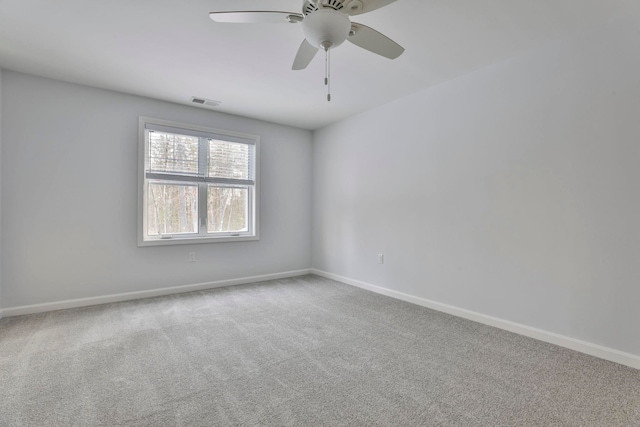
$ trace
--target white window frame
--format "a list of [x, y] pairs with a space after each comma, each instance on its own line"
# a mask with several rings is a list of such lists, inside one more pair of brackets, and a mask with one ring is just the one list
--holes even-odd
[[[259, 168], [260, 136], [183, 123], [140, 116], [139, 120], [138, 153], [138, 246], [150, 246], [250, 241], [259, 240]], [[197, 184], [199, 188], [198, 205], [198, 234], [184, 234], [165, 236], [148, 236], [147, 231], [147, 194], [148, 184], [146, 171], [147, 143], [146, 133], [147, 129], [154, 130], [181, 131], [182, 134], [234, 142], [239, 142], [254, 146], [254, 162], [253, 166], [254, 176], [254, 185], [249, 185], [248, 210], [248, 231], [239, 233], [219, 232], [214, 234], [206, 232], [207, 211], [206, 202], [206, 190], [208, 183], [199, 181], [196, 177], [193, 181], [185, 181], [184, 184]]]

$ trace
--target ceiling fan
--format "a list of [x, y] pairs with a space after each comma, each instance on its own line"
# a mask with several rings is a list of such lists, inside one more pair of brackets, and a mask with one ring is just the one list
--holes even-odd
[[301, 24], [305, 38], [299, 48], [292, 66], [292, 70], [301, 70], [306, 68], [321, 48], [325, 51], [325, 83], [329, 90], [326, 100], [331, 101], [330, 88], [330, 50], [335, 48], [347, 40], [356, 45], [369, 51], [393, 60], [404, 52], [404, 48], [386, 36], [363, 24], [352, 22], [349, 17], [369, 12], [391, 4], [397, 0], [303, 0], [302, 13], [275, 11], [235, 11], [211, 12], [210, 17], [213, 21], [223, 23], [280, 23]]

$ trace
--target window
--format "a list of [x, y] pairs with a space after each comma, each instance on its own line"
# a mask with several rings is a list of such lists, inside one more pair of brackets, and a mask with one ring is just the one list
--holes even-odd
[[169, 244], [201, 243], [258, 239], [257, 206], [258, 189], [257, 174], [259, 147], [259, 137], [255, 136], [141, 117], [139, 121], [139, 205], [138, 246]]

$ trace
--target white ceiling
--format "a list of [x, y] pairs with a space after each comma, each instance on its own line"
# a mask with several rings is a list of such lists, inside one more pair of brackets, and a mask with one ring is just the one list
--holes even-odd
[[393, 62], [345, 42], [332, 53], [332, 101], [327, 103], [324, 83], [324, 59], [320, 53], [305, 71], [291, 71], [291, 63], [303, 38], [301, 26], [289, 24], [220, 24], [209, 20], [209, 11], [242, 10], [276, 10], [300, 12], [303, 0], [108, 0], [0, 0], [0, 68], [191, 105], [192, 95], [222, 101], [219, 111], [310, 129], [315, 129], [426, 87], [443, 82], [601, 24], [631, 7], [634, 0], [399, 0], [389, 6], [351, 19], [377, 29], [406, 48], [405, 53]]

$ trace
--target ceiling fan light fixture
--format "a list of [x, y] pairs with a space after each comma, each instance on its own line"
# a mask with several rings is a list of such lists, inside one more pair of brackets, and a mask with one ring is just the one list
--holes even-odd
[[347, 38], [351, 27], [351, 23], [348, 16], [338, 11], [331, 9], [320, 9], [306, 16], [302, 22], [302, 27], [306, 38], [313, 47], [321, 48], [324, 42], [328, 42], [333, 49], [343, 43]]
[[331, 79], [330, 73], [331, 51], [348, 39], [352, 44], [381, 56], [394, 60], [404, 52], [404, 48], [386, 36], [365, 25], [350, 21], [350, 16], [358, 15], [379, 9], [393, 3], [398, 0], [302, 0], [302, 13], [275, 11], [232, 11], [210, 12], [210, 18], [216, 22], [239, 23], [301, 23], [305, 38], [299, 47], [291, 68], [295, 70], [301, 70], [307, 67], [320, 49], [325, 52], [325, 74], [324, 83], [327, 87], [327, 100], [331, 102]]

